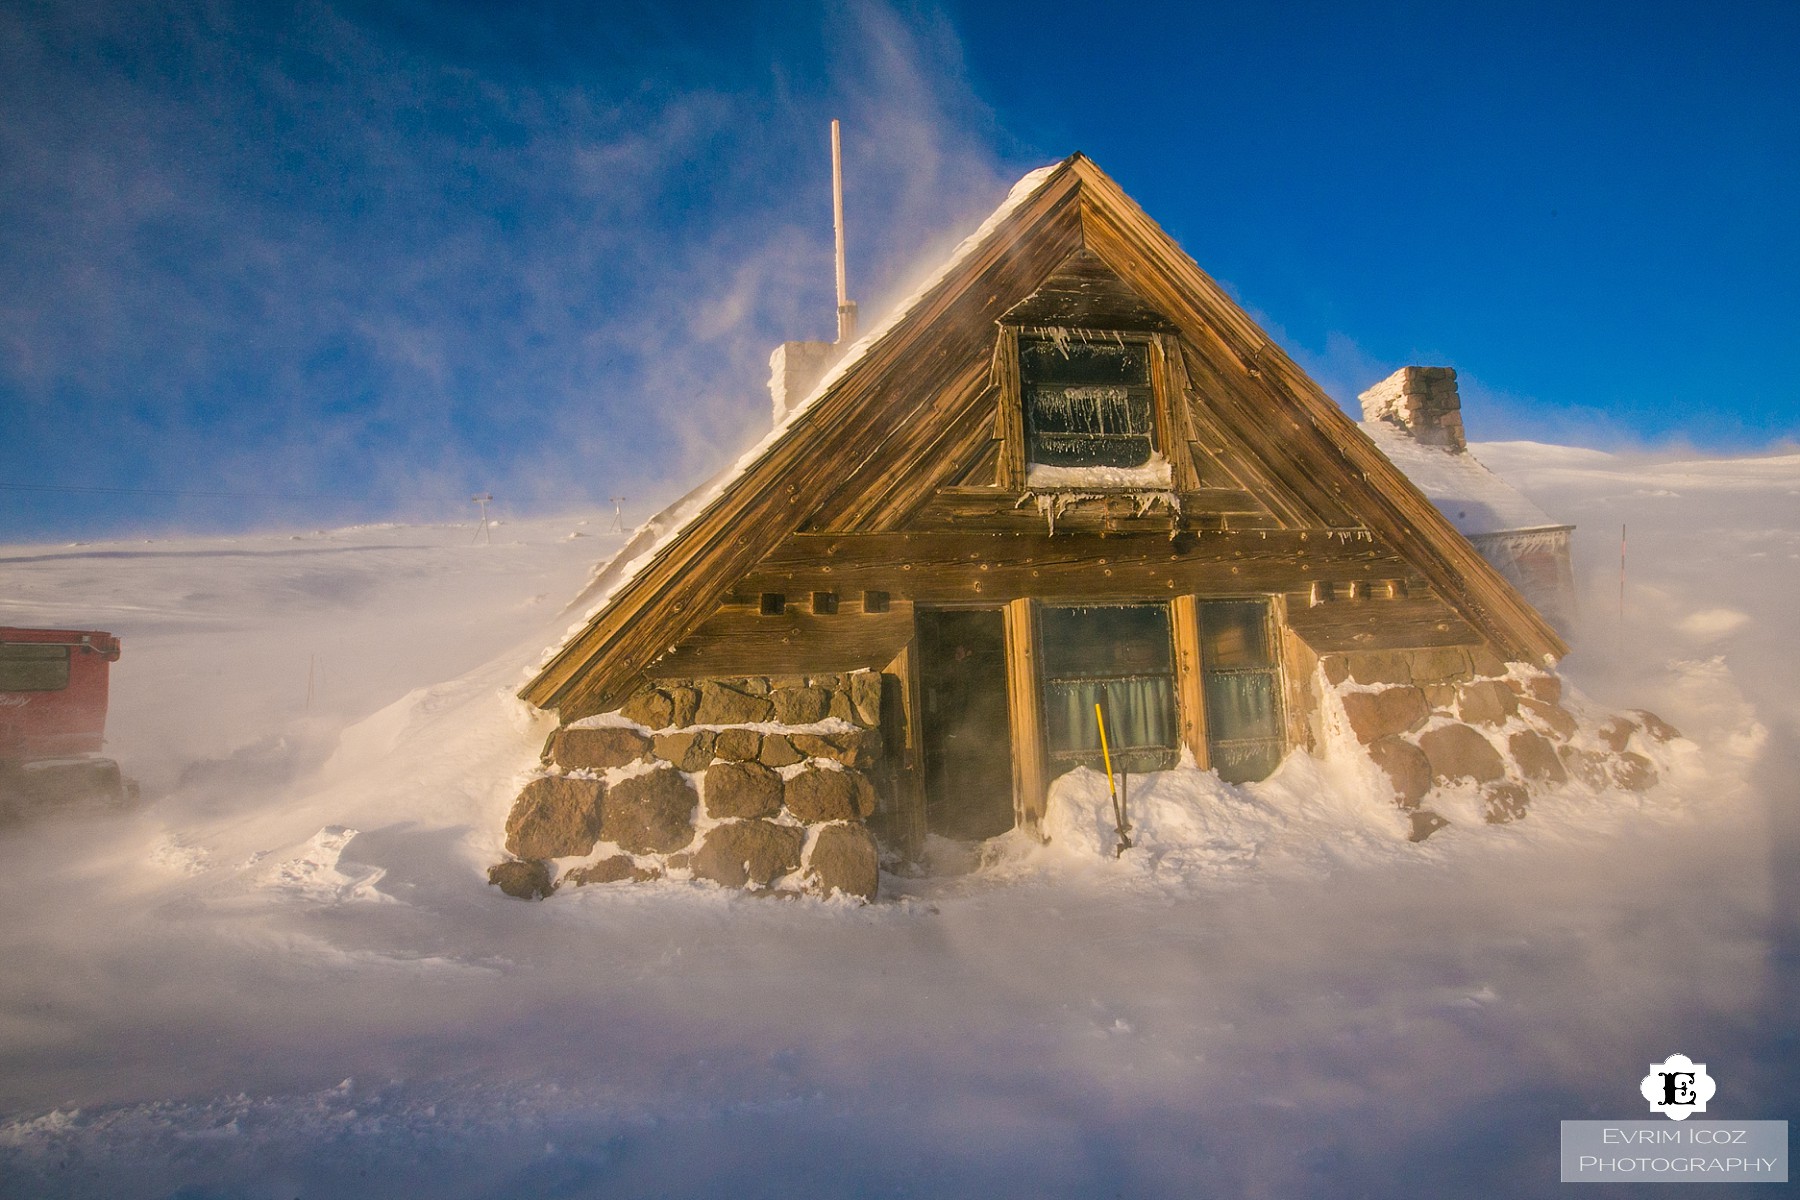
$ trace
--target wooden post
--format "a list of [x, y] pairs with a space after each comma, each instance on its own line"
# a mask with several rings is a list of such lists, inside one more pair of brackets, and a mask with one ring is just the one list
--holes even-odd
[[920, 719], [922, 707], [918, 662], [917, 638], [906, 645], [883, 670], [883, 674], [895, 676], [899, 680], [904, 744], [888, 746], [884, 752], [896, 759], [895, 779], [897, 811], [895, 834], [906, 857], [916, 861], [922, 854], [927, 833], [924, 752]]
[[1009, 602], [1004, 609], [1007, 656], [1007, 680], [1012, 748], [1015, 820], [1020, 826], [1039, 831], [1046, 806], [1045, 760], [1033, 601], [1027, 597]]
[[1170, 612], [1172, 637], [1175, 655], [1178, 714], [1182, 740], [1201, 770], [1210, 767], [1204, 695], [1204, 682], [1199, 623], [1199, 598], [1193, 595], [1178, 595], [1171, 601]]

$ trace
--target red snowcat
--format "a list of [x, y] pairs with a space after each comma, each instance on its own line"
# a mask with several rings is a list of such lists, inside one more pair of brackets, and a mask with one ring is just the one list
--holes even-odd
[[120, 657], [120, 641], [110, 633], [99, 631], [0, 627], [0, 816], [16, 816], [42, 808], [87, 801], [123, 804], [136, 790], [123, 780], [117, 762], [101, 756], [108, 703], [109, 665]]

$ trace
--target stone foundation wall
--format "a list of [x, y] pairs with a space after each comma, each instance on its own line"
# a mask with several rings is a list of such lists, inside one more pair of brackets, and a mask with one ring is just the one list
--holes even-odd
[[1437, 649], [1325, 656], [1319, 666], [1352, 736], [1393, 784], [1396, 802], [1412, 816], [1412, 840], [1422, 840], [1449, 822], [1426, 804], [1439, 788], [1473, 783], [1478, 790], [1485, 820], [1499, 824], [1524, 817], [1537, 794], [1574, 781], [1593, 789], [1647, 790], [1658, 782], [1657, 768], [1643, 751], [1681, 735], [1653, 714], [1640, 710], [1595, 721], [1566, 705], [1561, 677], [1517, 664], [1508, 665], [1481, 647]]
[[805, 893], [874, 899], [878, 880], [877, 846], [865, 822], [877, 809], [877, 791], [868, 771], [881, 761], [881, 678], [877, 672], [659, 682], [633, 693], [618, 710], [558, 728], [547, 748], [544, 769], [525, 783], [506, 822], [508, 860], [490, 869], [490, 881], [510, 895], [538, 899], [561, 887], [682, 878], [783, 895]]

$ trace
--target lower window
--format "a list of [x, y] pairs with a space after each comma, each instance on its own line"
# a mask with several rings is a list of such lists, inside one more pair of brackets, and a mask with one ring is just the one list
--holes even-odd
[[1284, 750], [1279, 669], [1268, 602], [1260, 600], [1205, 601], [1200, 604], [1201, 648], [1209, 755], [1213, 769], [1229, 783], [1264, 779], [1278, 766]]
[[1102, 747], [1096, 719], [1096, 703], [1105, 715], [1107, 739], [1115, 769], [1134, 772], [1167, 769], [1179, 759], [1179, 735], [1168, 607], [1159, 603], [1114, 606], [1042, 607], [1039, 614], [1046, 747], [1053, 773], [1080, 764], [1103, 769]]

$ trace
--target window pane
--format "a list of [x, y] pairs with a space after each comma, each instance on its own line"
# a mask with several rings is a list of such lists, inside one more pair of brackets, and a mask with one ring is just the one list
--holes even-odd
[[1209, 601], [1201, 604], [1203, 687], [1207, 708], [1209, 754], [1214, 771], [1230, 783], [1263, 779], [1276, 768], [1285, 748], [1281, 713], [1280, 684], [1267, 601], [1245, 601]]
[[1269, 634], [1268, 605], [1263, 601], [1213, 601], [1202, 604], [1202, 656], [1207, 670], [1222, 670], [1273, 666], [1274, 660]]
[[1107, 735], [1115, 769], [1136, 772], [1163, 769], [1173, 764], [1178, 754], [1178, 731], [1167, 606], [1149, 604], [1124, 606], [1046, 607], [1040, 611], [1039, 630], [1044, 678], [1044, 715], [1047, 745], [1052, 761], [1102, 766], [1102, 749], [1094, 706], [1100, 705], [1107, 720]]
[[1140, 343], [1051, 342], [1027, 340], [1020, 343], [1022, 392], [1029, 462], [1047, 465], [1132, 467], [1145, 464], [1154, 452], [1153, 394], [1150, 383], [1148, 347]]
[[1172, 672], [1172, 664], [1168, 612], [1164, 605], [1139, 605], [1075, 607], [1045, 607], [1040, 610], [1040, 635], [1044, 674], [1049, 677], [1125, 675]]
[[1205, 682], [1209, 734], [1213, 740], [1222, 742], [1250, 738], [1266, 738], [1279, 733], [1273, 723], [1275, 704], [1273, 673], [1257, 671], [1241, 673], [1210, 673]]
[[68, 686], [70, 649], [66, 646], [39, 644], [14, 644], [0, 646], [0, 691], [47, 691], [60, 690]]

